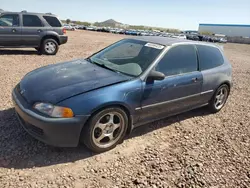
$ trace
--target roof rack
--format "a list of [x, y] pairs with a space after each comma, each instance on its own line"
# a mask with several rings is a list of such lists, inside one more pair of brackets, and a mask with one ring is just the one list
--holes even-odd
[[44, 14], [52, 15], [52, 13], [46, 13]]
[[20, 12], [24, 13], [28, 13], [27, 12], [26, 10], [24, 10]]

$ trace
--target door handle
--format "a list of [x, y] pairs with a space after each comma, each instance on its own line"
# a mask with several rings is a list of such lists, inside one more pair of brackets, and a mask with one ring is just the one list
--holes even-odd
[[197, 82], [198, 80], [197, 76], [196, 78], [192, 78], [192, 82]]
[[16, 29], [12, 29], [12, 31], [14, 34], [17, 30]]
[[40, 29], [36, 31], [39, 33], [43, 31]]

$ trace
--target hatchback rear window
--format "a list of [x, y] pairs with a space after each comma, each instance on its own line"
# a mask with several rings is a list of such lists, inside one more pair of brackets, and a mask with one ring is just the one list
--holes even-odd
[[55, 27], [62, 27], [61, 23], [56, 17], [50, 16], [43, 16], [43, 17], [47, 22], [50, 26]]
[[218, 49], [214, 47], [202, 45], [196, 45], [198, 51], [200, 66], [200, 70], [205, 70], [214, 68], [219, 66], [223, 64], [224, 63], [224, 59], [219, 49]]

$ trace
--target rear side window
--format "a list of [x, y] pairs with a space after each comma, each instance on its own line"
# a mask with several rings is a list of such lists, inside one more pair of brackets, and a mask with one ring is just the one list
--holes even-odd
[[192, 72], [197, 71], [198, 69], [197, 57], [195, 49], [193, 45], [180, 45], [170, 49], [166, 54], [160, 61], [156, 68], [156, 70], [163, 73], [167, 76], [175, 75]]
[[41, 27], [43, 26], [41, 21], [38, 16], [34, 15], [23, 15], [23, 26], [26, 27]]
[[19, 26], [19, 16], [16, 14], [7, 14], [0, 16], [0, 26], [5, 27], [10, 27]]
[[43, 16], [43, 17], [47, 22], [50, 26], [55, 27], [62, 27], [61, 23], [60, 22], [56, 17], [50, 16]]
[[224, 59], [219, 49], [216, 49], [218, 48], [202, 45], [196, 45], [197, 47], [199, 59], [200, 65], [200, 70], [205, 70], [214, 68], [219, 66], [223, 64], [224, 63]]

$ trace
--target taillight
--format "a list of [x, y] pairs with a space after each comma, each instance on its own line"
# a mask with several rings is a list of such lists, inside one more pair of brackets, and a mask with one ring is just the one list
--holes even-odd
[[66, 29], [64, 27], [62, 30], [63, 34], [66, 34]]

